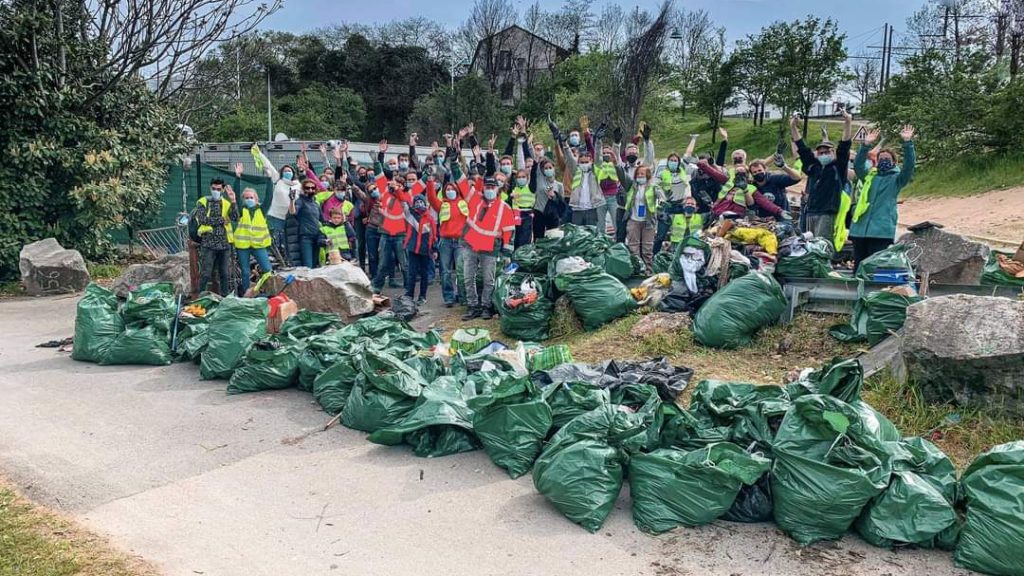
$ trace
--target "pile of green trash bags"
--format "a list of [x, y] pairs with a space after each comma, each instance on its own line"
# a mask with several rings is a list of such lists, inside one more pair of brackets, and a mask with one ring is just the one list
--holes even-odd
[[924, 299], [919, 296], [910, 296], [886, 290], [880, 290], [866, 295], [862, 294], [855, 303], [849, 324], [833, 325], [829, 330], [830, 335], [839, 341], [852, 343], [857, 342], [867, 342], [870, 346], [874, 346], [902, 327], [905, 322], [907, 307]]
[[200, 366], [200, 375], [202, 379], [229, 379], [233, 372], [243, 364], [250, 346], [260, 339], [266, 336], [267, 317], [269, 313], [269, 306], [266, 299], [252, 299], [229, 296], [221, 301], [213, 314], [209, 316], [209, 325], [207, 329], [207, 346], [201, 355]]
[[876, 273], [881, 271], [903, 273], [912, 281], [915, 276], [913, 264], [908, 253], [911, 245], [905, 244], [894, 244], [862, 260], [854, 276], [858, 279], [870, 281], [874, 279]]
[[798, 256], [787, 255], [785, 243], [780, 248], [780, 254], [775, 267], [775, 274], [781, 278], [787, 279], [808, 278], [828, 278], [832, 272], [831, 261], [833, 254], [832, 244], [828, 240], [820, 239], [814, 239], [805, 242], [798, 239], [793, 241], [799, 243], [806, 248], [805, 252]]
[[[528, 342], [542, 342], [550, 337], [550, 324], [554, 309], [554, 301], [550, 297], [550, 282], [546, 275], [538, 275], [522, 272], [509, 273], [497, 277], [491, 303], [498, 312], [502, 334], [518, 340]], [[537, 296], [536, 301], [528, 302], [523, 300], [523, 284], [536, 290]]]
[[[1019, 278], [1012, 276], [1003, 270], [999, 265], [997, 260], [997, 256], [1000, 252], [994, 250], [990, 252], [982, 273], [980, 284], [988, 286], [1001, 286], [1024, 287], [1024, 278]], [[1005, 256], [1010, 257], [1011, 253], [1002, 253]]]
[[173, 286], [168, 283], [151, 283], [141, 285], [129, 294], [123, 305], [112, 292], [96, 284], [87, 285], [85, 294], [77, 305], [74, 344], [72, 359], [98, 363], [102, 365], [166, 365], [172, 363], [171, 344], [174, 319], [177, 309]]
[[570, 301], [576, 314], [580, 319], [584, 329], [589, 331], [598, 329], [605, 324], [628, 314], [638, 307], [629, 290], [620, 280], [596, 266], [592, 264], [579, 272], [557, 274], [554, 279], [555, 286], [559, 292], [564, 293]]
[[696, 339], [704, 345], [716, 348], [737, 348], [749, 345], [755, 333], [762, 328], [777, 322], [786, 308], [787, 302], [780, 286], [770, 275], [760, 272], [752, 272], [744, 276], [733, 280], [709, 298], [698, 311], [693, 322], [693, 332]]

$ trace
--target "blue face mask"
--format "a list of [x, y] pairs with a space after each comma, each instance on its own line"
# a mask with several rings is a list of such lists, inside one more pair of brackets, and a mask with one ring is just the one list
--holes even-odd
[[285, 170], [281, 175], [284, 180], [292, 180], [293, 176], [293, 172]]
[[516, 181], [518, 187], [524, 187], [528, 184], [528, 180], [525, 178], [517, 178]]
[[222, 192], [219, 190], [215, 190], [211, 189], [210, 195], [212, 200], [220, 200], [221, 198]]
[[674, 160], [671, 160], [667, 162], [667, 166], [670, 171], [674, 172], [678, 170], [679, 166], [679, 162]]
[[512, 171], [512, 165], [502, 164], [500, 167], [500, 171], [506, 175], [510, 175]]
[[339, 199], [344, 199], [345, 197], [345, 191], [343, 190], [338, 190], [334, 192], [334, 196]]
[[647, 177], [637, 177], [635, 180], [637, 184], [641, 186], [646, 185], [647, 181]]
[[398, 166], [399, 170], [404, 170], [408, 169], [410, 163], [406, 162], [399, 162]]
[[484, 188], [484, 198], [489, 201], [494, 200], [497, 196], [497, 190], [493, 188]]
[[578, 146], [580, 142], [579, 136], [575, 135], [573, 135], [569, 137], [569, 142], [571, 146]]
[[894, 169], [896, 164], [890, 159], [886, 158], [879, 161], [878, 164], [878, 170], [881, 172], [886, 172]]
[[380, 197], [380, 192], [377, 190], [373, 190], [370, 194], [371, 198], [375, 199], [379, 199]]
[[817, 159], [822, 166], [826, 166], [830, 164], [834, 159], [831, 154], [822, 154], [816, 156]]
[[414, 187], [415, 181], [406, 181], [404, 184], [406, 190], [410, 190]]
[[457, 197], [457, 193], [454, 189], [449, 189], [445, 191], [445, 195], [448, 200], [453, 200]]
[[439, 165], [443, 165], [445, 157], [441, 155], [439, 155], [435, 157], [435, 163]]
[[543, 174], [548, 178], [553, 178], [555, 174], [555, 173], [554, 169], [544, 169]]
[[252, 209], [256, 207], [256, 203], [255, 199], [249, 198], [248, 198], [244, 200], [244, 204], [246, 208]]

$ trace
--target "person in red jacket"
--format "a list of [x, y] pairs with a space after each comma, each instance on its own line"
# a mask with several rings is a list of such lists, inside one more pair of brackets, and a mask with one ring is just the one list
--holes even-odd
[[426, 198], [422, 195], [418, 195], [413, 198], [411, 210], [406, 215], [406, 222], [407, 228], [404, 243], [409, 267], [406, 276], [406, 296], [414, 298], [417, 278], [420, 282], [419, 297], [416, 304], [422, 305], [426, 302], [426, 298], [429, 281], [429, 269], [432, 264], [432, 256], [434, 247], [436, 221], [432, 211], [428, 207]]
[[420, 194], [423, 190], [423, 186], [414, 172], [410, 171], [403, 176], [395, 175], [393, 180], [388, 181], [386, 176], [382, 173], [377, 176], [377, 189], [381, 191], [380, 203], [384, 218], [380, 227], [381, 259], [377, 272], [372, 283], [374, 292], [380, 295], [386, 277], [396, 278], [396, 263], [402, 263], [408, 276], [408, 266], [405, 260], [406, 252], [404, 247], [406, 228], [406, 211], [411, 204], [413, 196]]
[[469, 207], [457, 184], [448, 181], [440, 195], [435, 190], [435, 183], [432, 178], [427, 184], [427, 199], [437, 216], [440, 227], [440, 238], [437, 244], [440, 263], [440, 274], [443, 300], [446, 307], [453, 307], [456, 301], [465, 299], [465, 283], [463, 278], [457, 274], [457, 263], [460, 256], [460, 242], [469, 212]]
[[[499, 254], [511, 255], [512, 249], [512, 239], [515, 229], [513, 209], [498, 197], [499, 182], [491, 176], [483, 180], [483, 191], [470, 188], [466, 200], [469, 211], [462, 240], [468, 311], [463, 315], [463, 321], [481, 317], [489, 320], [494, 314], [491, 299], [494, 285], [496, 261]], [[483, 290], [478, 294], [475, 280], [478, 270], [483, 274]]]

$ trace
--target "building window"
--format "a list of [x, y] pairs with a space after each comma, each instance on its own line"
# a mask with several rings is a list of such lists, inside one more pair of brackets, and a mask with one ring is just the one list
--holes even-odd
[[513, 86], [512, 82], [506, 82], [502, 83], [500, 90], [500, 98], [504, 101], [512, 100], [513, 96]]
[[498, 65], [499, 70], [507, 70], [511, 69], [512, 63], [512, 55], [510, 50], [503, 50], [499, 52]]
[[516, 61], [516, 70], [521, 71], [525, 70], [526, 66], [526, 59], [524, 58], [517, 58]]

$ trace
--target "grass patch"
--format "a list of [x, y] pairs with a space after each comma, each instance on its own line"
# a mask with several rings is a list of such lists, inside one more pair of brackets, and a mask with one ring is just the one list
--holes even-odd
[[988, 191], [1024, 185], [1024, 155], [1017, 156], [994, 156], [970, 157], [940, 162], [932, 162], [922, 166], [915, 176], [913, 181], [904, 191], [901, 196], [908, 197], [957, 197], [983, 193]]
[[909, 384], [899, 384], [891, 375], [885, 374], [868, 379], [862, 394], [863, 399], [889, 418], [905, 436], [920, 436], [932, 441], [949, 456], [960, 470], [965, 469], [977, 455], [996, 445], [1024, 438], [1024, 419], [1017, 419], [983, 413], [976, 409], [961, 409], [953, 406], [929, 404], [923, 400], [916, 386]]
[[122, 264], [113, 264], [87, 263], [87, 268], [91, 278], [94, 280], [112, 280], [120, 277], [125, 270], [126, 266]]
[[83, 531], [71, 522], [26, 501], [0, 479], [0, 575], [37, 576], [156, 576], [156, 571], [137, 559], [111, 549], [105, 540]]
[[20, 281], [8, 281], [4, 282], [0, 282], [0, 297], [13, 297], [22, 296], [25, 294], [25, 290]]

